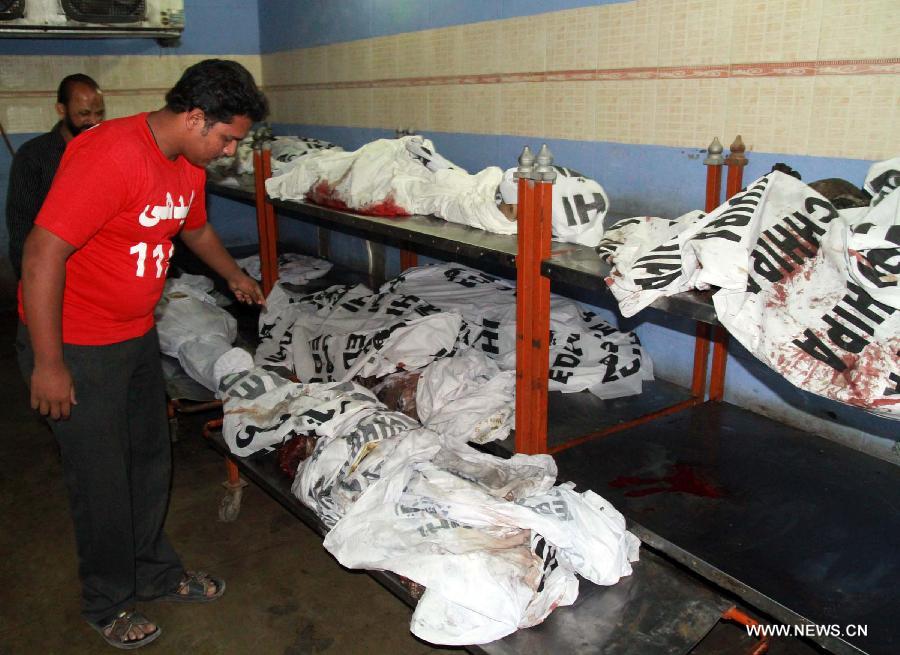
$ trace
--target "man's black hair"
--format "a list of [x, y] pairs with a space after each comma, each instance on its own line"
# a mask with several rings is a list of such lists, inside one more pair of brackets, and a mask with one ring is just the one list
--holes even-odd
[[237, 62], [218, 59], [207, 59], [187, 68], [178, 82], [166, 95], [166, 107], [177, 114], [199, 108], [206, 114], [207, 125], [219, 122], [230, 123], [234, 116], [246, 116], [254, 122], [262, 121], [268, 113], [268, 101], [258, 88], [251, 74]]
[[66, 76], [59, 84], [57, 94], [57, 103], [67, 105], [71, 97], [72, 89], [76, 84], [83, 84], [88, 86], [95, 91], [99, 91], [99, 86], [96, 81], [89, 76], [84, 74], [79, 73]]

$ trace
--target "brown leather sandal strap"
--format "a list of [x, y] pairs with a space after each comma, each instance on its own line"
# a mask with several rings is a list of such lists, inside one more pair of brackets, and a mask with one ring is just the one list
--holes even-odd
[[104, 633], [106, 633], [106, 629], [109, 628], [108, 637], [112, 638], [122, 643], [128, 643], [136, 640], [127, 638], [128, 633], [134, 625], [131, 611], [126, 610], [119, 613], [113, 620], [113, 621], [104, 628]]
[[193, 590], [197, 591], [205, 597], [211, 588], [218, 592], [218, 587], [214, 579], [208, 574], [202, 571], [185, 571], [185, 576], [178, 588], [177, 593], [180, 594], [187, 588], [188, 594]]

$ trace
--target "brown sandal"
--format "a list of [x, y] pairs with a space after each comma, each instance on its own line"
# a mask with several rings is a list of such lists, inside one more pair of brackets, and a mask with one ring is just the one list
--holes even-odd
[[98, 623], [89, 623], [94, 629], [98, 631], [108, 644], [119, 649], [128, 650], [140, 648], [156, 640], [161, 634], [161, 630], [158, 625], [153, 632], [145, 633], [142, 637], [135, 639], [129, 639], [128, 634], [134, 627], [141, 628], [152, 623], [145, 616], [134, 610], [124, 610], [118, 614], [111, 620]]
[[[221, 597], [225, 589], [225, 582], [220, 578], [214, 577], [202, 572], [185, 571], [183, 578], [175, 590], [164, 595], [159, 599], [175, 602], [210, 602]], [[206, 594], [210, 588], [215, 588], [215, 593], [211, 595]]]

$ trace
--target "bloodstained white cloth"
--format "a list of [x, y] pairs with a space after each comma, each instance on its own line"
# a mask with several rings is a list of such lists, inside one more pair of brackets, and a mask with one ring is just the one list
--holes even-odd
[[607, 230], [597, 249], [602, 258], [613, 266], [605, 282], [617, 300], [622, 316], [630, 317], [662, 297], [672, 295], [700, 287], [695, 279], [696, 265], [693, 259], [693, 252], [686, 249], [686, 245], [699, 228], [699, 223], [705, 215], [701, 212], [693, 211], [673, 220], [654, 217], [637, 217], [620, 220]]
[[540, 622], [557, 607], [574, 603], [578, 593], [578, 574], [598, 584], [610, 585], [631, 572], [631, 563], [638, 558], [639, 541], [625, 529], [624, 519], [610, 504], [592, 492], [576, 493], [571, 484], [555, 486], [557, 467], [549, 455], [516, 455], [506, 460], [479, 452], [467, 445], [420, 426], [402, 413], [387, 411], [369, 391], [351, 382], [295, 384], [271, 371], [259, 368], [225, 377], [222, 382], [225, 415], [223, 434], [232, 452], [245, 455], [275, 445], [298, 434], [310, 433], [318, 436], [313, 454], [300, 463], [291, 491], [330, 528], [324, 546], [346, 567], [391, 570], [428, 587], [413, 616], [411, 630], [419, 637], [438, 644], [486, 643]]
[[322, 151], [299, 158], [285, 174], [267, 180], [266, 189], [270, 197], [291, 200], [311, 200], [318, 203], [368, 214], [390, 216], [415, 215], [434, 215], [450, 221], [502, 234], [515, 234], [516, 223], [508, 220], [497, 207], [495, 197], [503, 173], [498, 167], [489, 167], [473, 176], [436, 154], [433, 143], [420, 136], [408, 136], [398, 139], [382, 139], [371, 142], [353, 152]]
[[378, 476], [349, 508], [326, 537], [324, 545], [345, 567], [390, 570], [427, 587], [412, 617], [411, 630], [417, 636], [433, 643], [460, 645], [489, 642], [541, 622], [556, 607], [573, 603], [578, 595], [577, 573], [596, 583], [608, 585], [631, 573], [631, 562], [637, 560], [639, 541], [625, 530], [625, 520], [611, 505], [592, 492], [576, 493], [570, 485], [552, 486], [556, 469], [550, 457], [517, 455], [509, 461], [480, 453], [465, 445], [445, 442], [435, 433], [422, 428], [381, 442], [366, 455], [377, 459]]
[[857, 214], [847, 211], [851, 226], [847, 247], [847, 264], [853, 281], [867, 291], [874, 299], [895, 309], [900, 309], [900, 194], [895, 191], [900, 185], [900, 157], [887, 161], [873, 164], [868, 173], [864, 188], [874, 195], [869, 208], [856, 210]]
[[621, 256], [612, 252], [614, 268], [607, 280], [625, 315], [631, 315], [659, 297], [692, 288], [720, 288], [712, 298], [720, 321], [744, 347], [799, 388], [893, 418], [900, 417], [900, 315], [898, 299], [898, 274], [900, 270], [900, 190], [890, 186], [900, 180], [896, 159], [873, 166], [865, 185], [874, 196], [870, 207], [838, 211], [827, 199], [797, 179], [776, 171], [760, 178], [708, 215], [693, 213], [658, 227], [656, 243], [634, 243], [625, 238]]

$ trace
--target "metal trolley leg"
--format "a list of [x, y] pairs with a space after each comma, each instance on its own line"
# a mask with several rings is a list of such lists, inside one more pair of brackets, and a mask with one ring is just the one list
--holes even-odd
[[[243, 493], [243, 489], [248, 483], [240, 477], [239, 470], [236, 464], [230, 459], [225, 457], [227, 480], [222, 483], [227, 491], [220, 502], [218, 512], [219, 520], [223, 522], [232, 522], [236, 520], [240, 512]], [[207, 422], [204, 426], [202, 434], [204, 438], [209, 438], [211, 432], [221, 430], [223, 419], [215, 419]]]
[[247, 486], [248, 483], [240, 477], [238, 469], [235, 463], [226, 457], [226, 466], [228, 479], [221, 484], [226, 488], [226, 493], [220, 501], [218, 515], [221, 522], [232, 522], [236, 520], [240, 512], [243, 492], [243, 488]]

